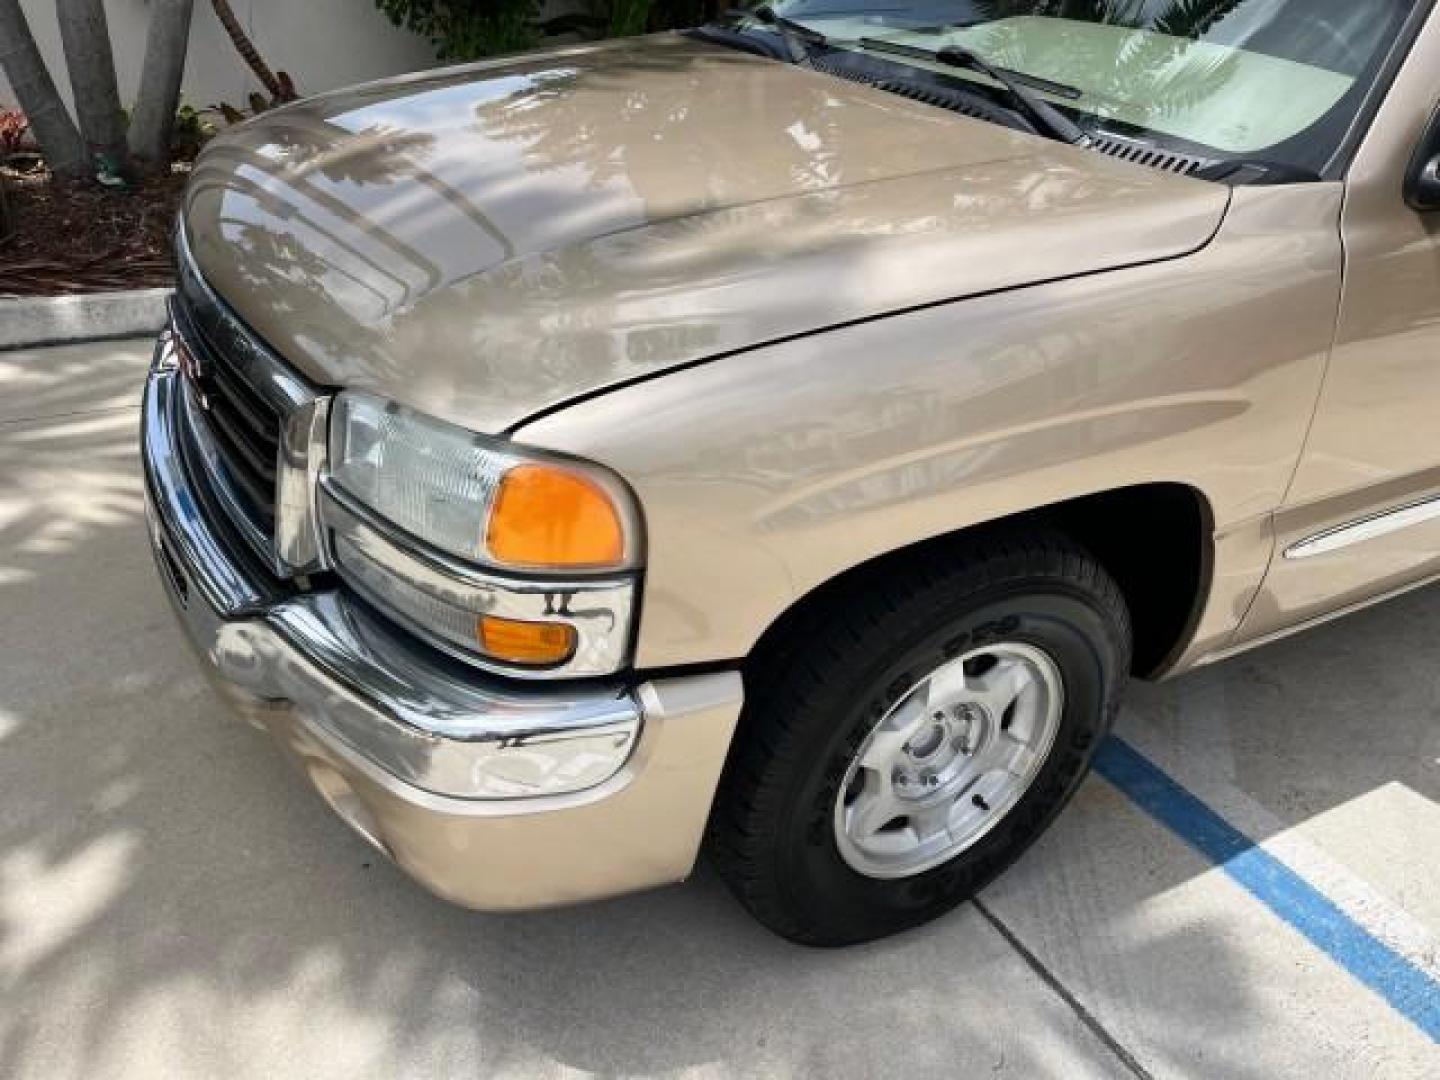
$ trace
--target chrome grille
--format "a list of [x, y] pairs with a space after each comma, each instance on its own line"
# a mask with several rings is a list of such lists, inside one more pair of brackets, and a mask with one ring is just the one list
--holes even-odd
[[[291, 545], [277, 541], [277, 509], [281, 490], [280, 473], [296, 471], [285, 464], [283, 443], [294, 449], [293, 436], [286, 437], [287, 424], [309, 417], [319, 400], [318, 394], [249, 330], [199, 274], [182, 230], [177, 233], [177, 288], [171, 303], [171, 330], [177, 357], [184, 379], [178, 430], [181, 454], [197, 488], [202, 489], [212, 513], [222, 514], [275, 575], [285, 577], [305, 568], [282, 557], [295, 558]], [[294, 530], [278, 529], [288, 536]]]
[[181, 294], [177, 297], [175, 330], [181, 347], [190, 354], [181, 363], [190, 391], [192, 419], [205, 427], [213, 440], [218, 457], [243, 498], [249, 515], [265, 532], [273, 531], [279, 436], [281, 420], [279, 411], [267, 401], [232, 367], [226, 356], [207, 338]]

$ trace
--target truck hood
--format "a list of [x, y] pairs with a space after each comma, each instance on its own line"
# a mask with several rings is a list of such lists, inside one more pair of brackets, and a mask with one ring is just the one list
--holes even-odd
[[409, 76], [309, 99], [234, 128], [213, 142], [198, 162], [185, 202], [190, 247], [201, 272], [250, 327], [309, 378], [323, 385], [364, 388], [478, 430], [501, 432], [574, 397], [684, 364], [823, 328], [996, 290], [1178, 256], [1204, 246], [1224, 216], [1229, 190], [1002, 128], [838, 78], [672, 34]]

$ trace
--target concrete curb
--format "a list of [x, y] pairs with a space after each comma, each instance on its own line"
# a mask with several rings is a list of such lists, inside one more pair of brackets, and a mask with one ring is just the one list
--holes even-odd
[[92, 293], [57, 297], [0, 298], [0, 350], [138, 336], [158, 332], [165, 320], [165, 301], [171, 290], [166, 287], [140, 290]]

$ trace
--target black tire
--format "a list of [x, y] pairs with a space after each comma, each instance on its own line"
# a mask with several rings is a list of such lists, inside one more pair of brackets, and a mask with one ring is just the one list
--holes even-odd
[[[1062, 535], [1035, 533], [922, 552], [897, 569], [863, 573], [838, 596], [814, 606], [764, 644], [746, 672], [747, 703], [711, 818], [710, 855], [731, 889], [760, 922], [787, 939], [807, 945], [838, 946], [870, 940], [927, 922], [970, 898], [1018, 857], [1044, 830], [1074, 793], [1111, 724], [1130, 659], [1129, 613], [1117, 585], [1093, 558]], [[881, 880], [852, 871], [840, 854], [833, 828], [834, 803], [852, 757], [889, 707], [925, 673], [968, 650], [1002, 641], [1025, 643], [1043, 650], [1058, 666], [1064, 689], [1062, 716], [1050, 753], [1024, 795], [990, 832], [949, 861], [906, 878]]]

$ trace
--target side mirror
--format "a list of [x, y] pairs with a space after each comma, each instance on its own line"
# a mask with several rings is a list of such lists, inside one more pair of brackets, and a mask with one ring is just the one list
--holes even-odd
[[1431, 211], [1440, 210], [1440, 110], [1436, 110], [1430, 120], [1407, 169], [1404, 186], [1404, 197], [1408, 206], [1417, 211]]
[[1420, 211], [1432, 211], [1440, 209], [1440, 154], [1421, 162], [1418, 169], [1412, 165], [1411, 171], [1407, 177], [1405, 192], [1406, 203], [1413, 209]]

